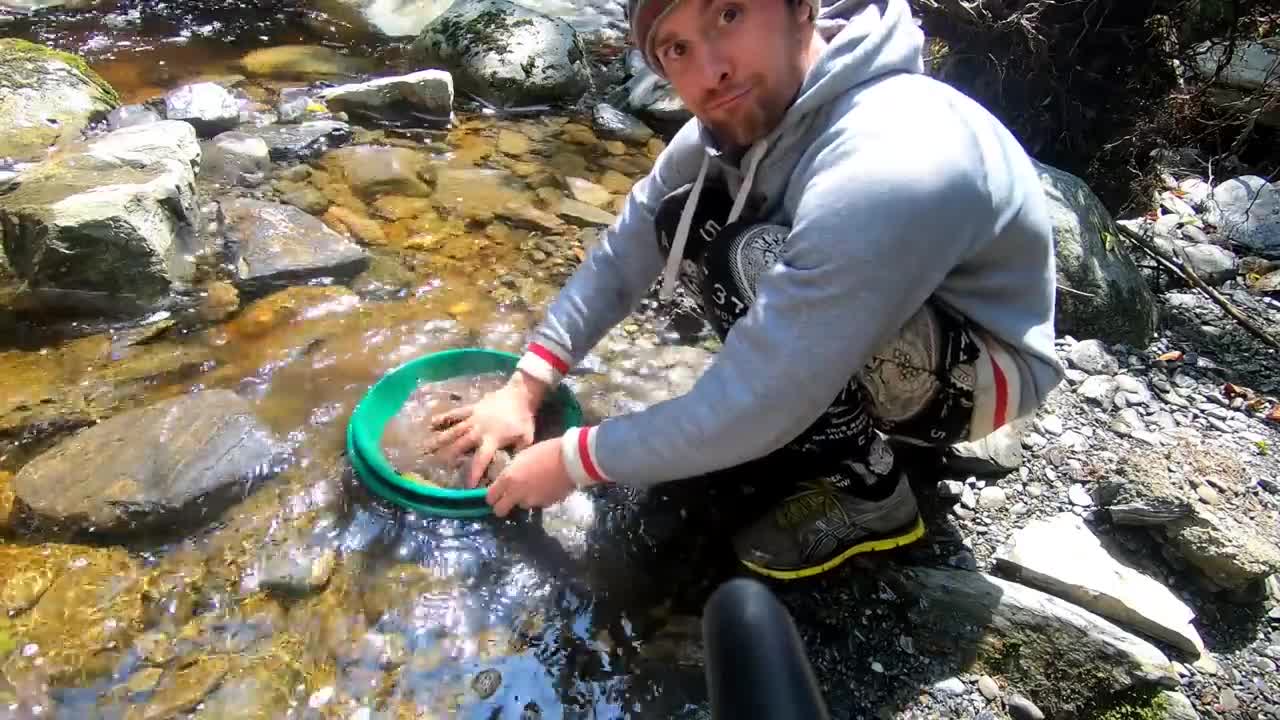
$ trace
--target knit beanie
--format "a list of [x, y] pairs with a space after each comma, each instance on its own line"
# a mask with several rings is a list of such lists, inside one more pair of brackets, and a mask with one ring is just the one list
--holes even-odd
[[[632, 44], [639, 49], [650, 68], [660, 75], [664, 75], [661, 64], [653, 54], [652, 39], [652, 32], [659, 20], [681, 2], [681, 0], [628, 0], [627, 16], [630, 24]], [[821, 11], [821, 0], [803, 0], [813, 7], [813, 19], [817, 19]]]

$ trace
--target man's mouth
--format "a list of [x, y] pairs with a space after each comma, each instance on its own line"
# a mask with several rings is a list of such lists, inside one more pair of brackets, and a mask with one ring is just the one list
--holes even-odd
[[707, 110], [717, 111], [725, 109], [731, 106], [748, 95], [750, 91], [750, 87], [734, 91], [709, 105]]

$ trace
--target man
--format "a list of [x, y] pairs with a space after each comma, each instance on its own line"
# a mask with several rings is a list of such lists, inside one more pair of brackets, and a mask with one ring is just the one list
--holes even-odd
[[[915, 499], [885, 436], [936, 447], [979, 438], [1035, 409], [1063, 376], [1053, 349], [1054, 265], [1050, 222], [1034, 166], [1010, 133], [978, 104], [922, 73], [923, 38], [904, 0], [844, 0], [821, 11], [819, 0], [630, 0], [632, 38], [654, 70], [664, 75], [694, 115], [630, 194], [620, 218], [554, 301], [508, 386], [471, 407], [436, 419], [437, 446], [450, 458], [477, 448], [472, 475], [476, 479], [500, 446], [525, 447], [487, 491], [496, 514], [558, 502], [575, 488], [610, 482], [645, 488], [669, 481], [732, 473], [777, 503], [742, 527], [733, 541], [740, 559], [755, 572], [778, 578], [804, 577], [830, 569], [854, 554], [905, 545], [924, 534]], [[534, 412], [545, 393], [635, 306], [660, 274], [666, 296], [682, 281], [723, 336], [723, 349], [689, 394], [531, 446]]]

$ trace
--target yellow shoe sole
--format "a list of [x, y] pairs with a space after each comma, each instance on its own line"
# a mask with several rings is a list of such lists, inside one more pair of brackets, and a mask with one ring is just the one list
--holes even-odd
[[745, 560], [740, 560], [747, 568], [759, 574], [777, 579], [792, 580], [815, 576], [833, 569], [851, 557], [870, 552], [889, 550], [909, 544], [918, 540], [926, 533], [922, 517], [918, 516], [912, 527], [901, 534], [867, 541], [853, 545], [841, 553], [818, 565], [790, 570], [780, 570], [763, 567]]

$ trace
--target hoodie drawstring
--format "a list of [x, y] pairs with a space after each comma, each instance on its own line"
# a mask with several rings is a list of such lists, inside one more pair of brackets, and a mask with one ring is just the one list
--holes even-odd
[[688, 236], [689, 230], [699, 197], [701, 193], [710, 162], [709, 156], [704, 153], [700, 169], [690, 195], [685, 204], [679, 219], [675, 235], [665, 268], [663, 284], [660, 293], [660, 298], [664, 300], [670, 299], [674, 292], [675, 284]]
[[[672, 297], [694, 213], [703, 188], [710, 161], [709, 155], [704, 155], [696, 181], [682, 211], [665, 267], [662, 287], [660, 291], [660, 299], [667, 300]], [[733, 223], [740, 217], [751, 189], [756, 171], [767, 149], [768, 141], [764, 140], [753, 147], [748, 153], [750, 157], [747, 172], [736, 197], [726, 224]]]

